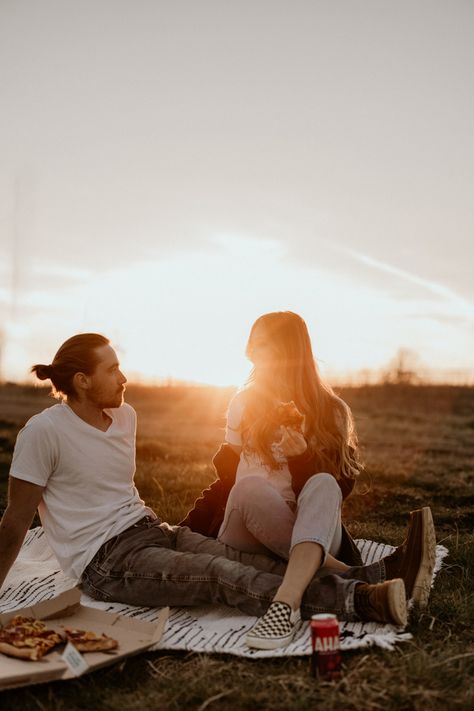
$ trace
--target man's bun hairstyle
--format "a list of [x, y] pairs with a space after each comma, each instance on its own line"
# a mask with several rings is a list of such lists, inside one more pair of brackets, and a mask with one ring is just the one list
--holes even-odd
[[74, 375], [79, 372], [88, 375], [93, 373], [99, 360], [97, 356], [96, 349], [109, 345], [109, 339], [99, 334], [93, 333], [77, 334], [70, 338], [61, 345], [50, 365], [38, 364], [32, 366], [31, 371], [40, 380], [51, 380], [53, 387], [53, 396], [65, 395], [72, 398], [77, 397], [73, 384]]
[[31, 367], [31, 372], [35, 374], [38, 379], [43, 381], [51, 378], [53, 371], [53, 366], [51, 365], [37, 364]]

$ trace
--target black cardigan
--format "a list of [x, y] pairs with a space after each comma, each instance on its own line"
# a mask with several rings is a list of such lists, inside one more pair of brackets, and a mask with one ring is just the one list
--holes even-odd
[[[207, 536], [216, 538], [223, 519], [227, 500], [231, 489], [235, 482], [236, 473], [239, 460], [239, 455], [227, 444], [222, 444], [212, 461], [217, 473], [218, 477], [208, 488], [204, 490], [180, 525], [187, 526], [192, 530]], [[319, 454], [310, 454], [306, 452], [300, 456], [288, 458], [288, 464], [292, 480], [292, 487], [297, 498], [307, 480], [315, 473], [327, 470], [327, 461], [323, 461]], [[361, 555], [355, 543], [346, 528], [342, 524], [342, 535], [341, 548], [336, 558], [351, 566], [362, 565]], [[354, 480], [343, 476], [338, 482], [344, 499], [350, 494], [354, 485]]]

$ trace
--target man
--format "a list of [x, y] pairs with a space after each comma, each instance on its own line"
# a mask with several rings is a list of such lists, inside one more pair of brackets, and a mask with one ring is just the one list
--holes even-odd
[[[422, 606], [427, 603], [435, 557], [434, 529], [429, 508], [413, 512], [407, 540], [392, 555], [377, 563], [342, 571], [312, 568], [311, 560], [288, 559], [289, 576], [286, 564], [263, 555], [240, 552], [182, 526], [169, 526], [143, 503], [134, 485], [136, 416], [133, 408], [123, 402], [126, 379], [121, 371], [116, 354], [105, 337], [97, 334], [79, 334], [67, 340], [59, 349], [51, 365], [35, 365], [32, 369], [40, 380], [50, 379], [63, 401], [32, 417], [18, 435], [10, 472], [8, 505], [0, 524], [0, 588], [16, 558], [37, 507], [49, 543], [65, 574], [76, 578], [84, 590], [94, 598], [144, 606], [187, 606], [211, 603], [231, 605], [250, 615], [262, 616], [246, 638], [249, 645], [260, 648], [274, 648], [290, 642], [300, 611], [305, 618], [322, 611], [333, 612], [343, 619], [364, 619], [404, 625], [407, 619], [406, 593]], [[306, 580], [296, 591], [294, 580]]]

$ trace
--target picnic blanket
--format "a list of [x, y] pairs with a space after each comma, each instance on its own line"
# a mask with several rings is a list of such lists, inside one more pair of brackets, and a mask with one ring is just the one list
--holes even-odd
[[[167, 626], [160, 642], [151, 649], [158, 650], [181, 650], [211, 653], [226, 653], [250, 658], [310, 655], [311, 648], [308, 621], [301, 622], [291, 643], [285, 647], [275, 650], [264, 651], [248, 649], [244, 641], [245, 635], [257, 619], [226, 606], [204, 606], [191, 608], [171, 608]], [[66, 577], [59, 568], [58, 563], [47, 542], [43, 529], [39, 527], [29, 531], [16, 562], [10, 572], [0, 599], [0, 613], [28, 606], [40, 601], [50, 599], [75, 586], [76, 581]], [[341, 622], [341, 649], [346, 650], [376, 645], [391, 651], [396, 643], [410, 639], [412, 635], [399, 627], [371, 622]], [[149, 621], [157, 620], [159, 609], [99, 602], [83, 594], [81, 600], [82, 604]], [[357, 544], [361, 552], [364, 563], [371, 563], [390, 553], [394, 547], [359, 538]], [[444, 546], [438, 545], [433, 581], [448, 551]]]

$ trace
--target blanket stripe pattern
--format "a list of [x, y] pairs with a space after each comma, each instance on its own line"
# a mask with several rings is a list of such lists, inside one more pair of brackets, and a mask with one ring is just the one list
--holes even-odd
[[[244, 641], [245, 635], [257, 619], [226, 606], [204, 606], [191, 608], [171, 608], [168, 623], [162, 638], [152, 649], [157, 650], [182, 650], [199, 652], [231, 654], [251, 658], [310, 655], [311, 647], [308, 621], [301, 622], [291, 643], [284, 648], [266, 651], [248, 649]], [[10, 572], [0, 599], [0, 613], [29, 606], [37, 602], [52, 598], [74, 586], [76, 581], [66, 577], [59, 568], [58, 563], [47, 543], [43, 529], [39, 527], [29, 531], [16, 562]], [[371, 622], [341, 622], [341, 650], [348, 650], [376, 645], [391, 651], [396, 643], [410, 639], [412, 635], [399, 627]], [[149, 621], [157, 619], [158, 609], [100, 602], [83, 595], [82, 604]], [[361, 552], [364, 563], [369, 564], [390, 553], [394, 547], [359, 538], [356, 542]], [[433, 581], [448, 551], [444, 546], [438, 545]]]

